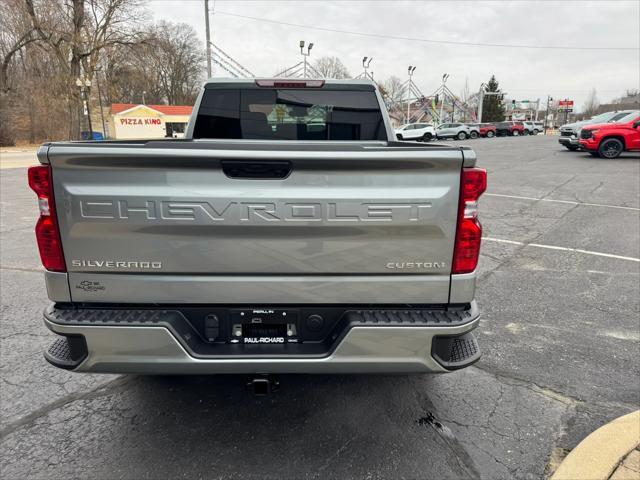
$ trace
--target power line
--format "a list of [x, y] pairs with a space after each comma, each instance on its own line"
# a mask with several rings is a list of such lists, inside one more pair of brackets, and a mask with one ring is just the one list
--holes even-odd
[[217, 10], [216, 9], [215, 14], [223, 15], [267, 23], [322, 31], [370, 37], [419, 42], [439, 44], [447, 44], [461, 46], [490, 47], [530, 49], [563, 50], [579, 50], [590, 51], [595, 50], [602, 51], [619, 50], [623, 51], [640, 50], [640, 47], [602, 47], [580, 46], [565, 46], [514, 44], [484, 43], [467, 42], [446, 40], [439, 40], [422, 38], [398, 36], [337, 29], [310, 25], [305, 25], [243, 15]]

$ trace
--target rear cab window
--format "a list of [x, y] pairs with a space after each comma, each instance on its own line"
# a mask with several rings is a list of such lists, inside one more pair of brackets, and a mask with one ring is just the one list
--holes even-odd
[[380, 107], [374, 90], [352, 90], [324, 88], [244, 88], [240, 86], [233, 88], [207, 88], [204, 93], [196, 119], [193, 138], [224, 139], [295, 140], [328, 140], [360, 141], [388, 140]]

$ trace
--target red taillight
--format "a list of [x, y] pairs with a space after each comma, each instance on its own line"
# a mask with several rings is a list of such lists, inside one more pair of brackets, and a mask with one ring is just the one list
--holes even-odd
[[35, 231], [42, 263], [45, 268], [50, 271], [66, 272], [66, 268], [59, 231], [56, 219], [55, 206], [53, 191], [51, 171], [51, 167], [47, 165], [30, 167], [28, 171], [28, 181], [31, 188], [38, 196], [38, 201], [40, 212], [40, 217], [36, 225]]
[[486, 189], [487, 183], [486, 170], [478, 168], [463, 168], [461, 178], [461, 187], [458, 221], [452, 270], [453, 274], [470, 273], [476, 269], [479, 258], [482, 233], [482, 227], [477, 218], [477, 202], [479, 198]]

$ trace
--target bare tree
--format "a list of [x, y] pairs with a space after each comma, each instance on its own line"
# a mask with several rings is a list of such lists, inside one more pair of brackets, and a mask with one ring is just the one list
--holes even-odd
[[596, 114], [599, 106], [600, 105], [595, 88], [593, 87], [584, 103], [582, 108], [584, 116], [588, 118]]
[[79, 138], [81, 128], [82, 106], [79, 89], [75, 87], [76, 80], [82, 77], [91, 82], [104, 49], [113, 46], [138, 45], [148, 37], [141, 27], [141, 18], [140, 0], [24, 0], [24, 7], [30, 21], [31, 33], [41, 45], [55, 57], [66, 73], [69, 122], [69, 138]]
[[399, 77], [392, 76], [382, 82], [381, 86], [385, 94], [385, 99], [390, 102], [395, 103], [402, 101], [402, 98], [405, 92], [404, 93], [403, 83]]
[[149, 42], [131, 48], [118, 46], [106, 49], [103, 61], [104, 69], [108, 82], [107, 98], [111, 102], [139, 103], [144, 99], [147, 103], [192, 104], [195, 100], [205, 73], [203, 47], [194, 29], [186, 24], [178, 24], [162, 21], [151, 27]]
[[173, 24], [162, 21], [154, 28], [153, 33], [154, 38], [153, 45], [148, 48], [151, 60], [151, 70], [158, 87], [167, 103], [172, 104], [189, 104], [193, 103], [199, 89], [199, 84], [203, 78], [204, 68], [203, 63], [205, 59], [202, 46], [193, 27], [187, 24]]
[[324, 56], [317, 59], [314, 64], [314, 68], [325, 78], [330, 78], [341, 79], [350, 78], [351, 76], [347, 69], [339, 58], [334, 56]]

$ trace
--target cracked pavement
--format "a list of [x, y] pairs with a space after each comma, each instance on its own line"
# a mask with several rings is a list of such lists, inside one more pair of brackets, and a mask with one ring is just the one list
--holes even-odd
[[[0, 170], [0, 407], [0, 479], [91, 477], [97, 479], [215, 478], [434, 478], [540, 479], [549, 473], [549, 458], [573, 448], [585, 435], [608, 421], [640, 407], [640, 263], [496, 242], [484, 242], [477, 296], [484, 315], [477, 334], [484, 356], [474, 367], [446, 375], [378, 376], [281, 376], [282, 389], [271, 397], [258, 399], [244, 393], [244, 376], [153, 377], [74, 374], [48, 366], [41, 352], [54, 338], [40, 320], [47, 301], [33, 231], [37, 210], [35, 198], [27, 188], [25, 168]], [[618, 160], [602, 160], [564, 150], [553, 136], [469, 140], [489, 174], [489, 193], [639, 208], [640, 157], [628, 154]], [[575, 248], [639, 258], [640, 218], [639, 211], [488, 196], [484, 196], [480, 213], [487, 237]]]

